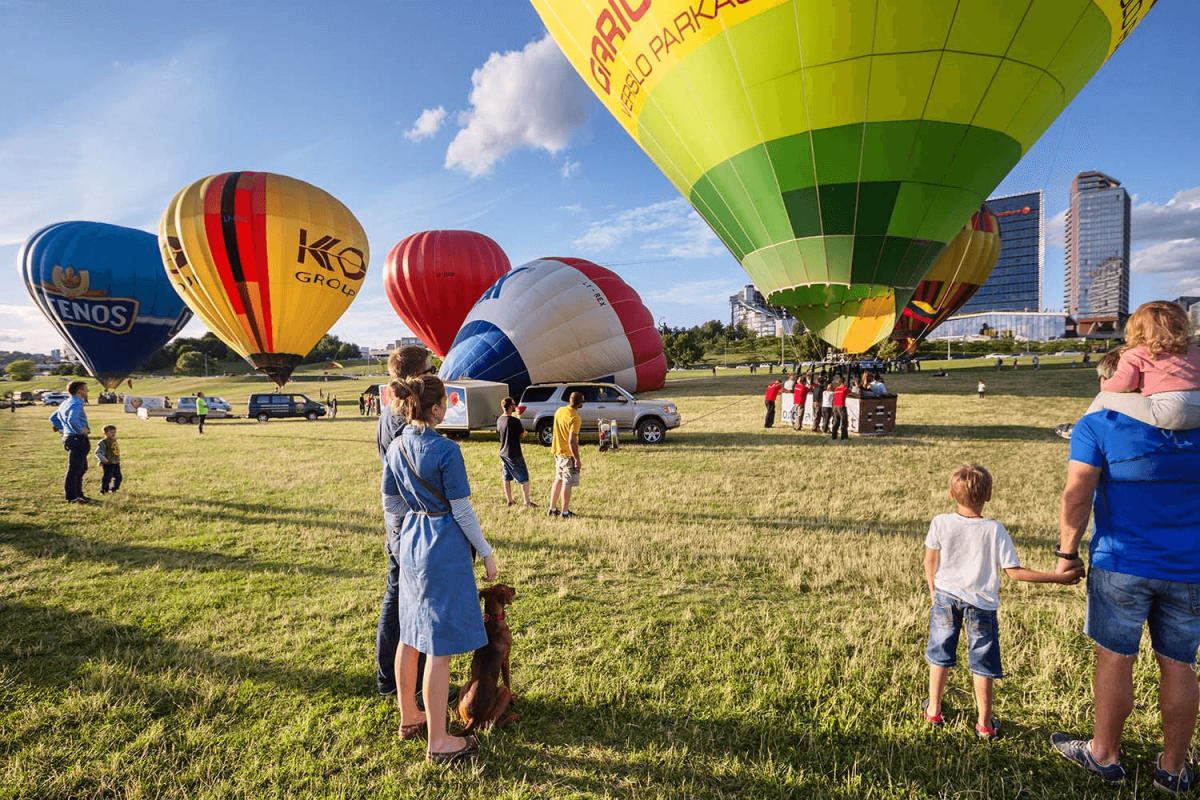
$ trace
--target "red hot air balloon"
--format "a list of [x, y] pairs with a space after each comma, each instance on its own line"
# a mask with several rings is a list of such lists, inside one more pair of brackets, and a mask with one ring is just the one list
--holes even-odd
[[399, 242], [387, 256], [384, 274], [385, 292], [395, 311], [409, 328], [439, 356], [445, 356], [468, 313], [483, 293], [511, 268], [509, 259], [495, 241], [480, 233], [458, 230], [418, 232]]

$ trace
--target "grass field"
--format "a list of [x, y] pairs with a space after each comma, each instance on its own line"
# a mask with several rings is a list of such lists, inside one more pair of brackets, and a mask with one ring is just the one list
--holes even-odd
[[[137, 419], [114, 406], [90, 406], [92, 429], [118, 424], [126, 486], [90, 508], [63, 503], [60, 484], [66, 458], [41, 406], [0, 412], [0, 576], [0, 798], [185, 797], [476, 797], [1003, 798], [1128, 797], [1151, 791], [1149, 769], [1160, 738], [1153, 661], [1142, 656], [1136, 671], [1137, 707], [1127, 727], [1124, 762], [1132, 778], [1122, 790], [1101, 786], [1051, 752], [1050, 731], [1090, 733], [1091, 648], [1082, 633], [1084, 588], [1004, 583], [1000, 632], [1007, 675], [996, 690], [1007, 737], [991, 745], [975, 741], [969, 674], [952, 672], [946, 729], [932, 732], [921, 723], [928, 599], [920, 562], [930, 517], [952, 509], [945, 486], [951, 468], [969, 459], [989, 466], [997, 480], [986, 512], [1007, 524], [1027, 567], [1051, 570], [1068, 446], [1050, 430], [1082, 412], [1095, 388], [1095, 373], [1046, 359], [1042, 370], [997, 371], [958, 361], [946, 379], [924, 372], [890, 377], [900, 395], [895, 436], [844, 441], [762, 425], [764, 373], [676, 373], [660, 395], [677, 401], [686, 423], [658, 447], [629, 446], [602, 456], [588, 443], [574, 521], [554, 520], [503, 504], [494, 433], [463, 442], [476, 510], [497, 553], [501, 581], [514, 586], [512, 675], [523, 718], [507, 730], [484, 734], [479, 764], [459, 771], [426, 766], [421, 743], [398, 741], [399, 711], [374, 693], [374, 636], [385, 566], [373, 421], [350, 407], [366, 381], [330, 383], [343, 403], [337, 420], [213, 421], [200, 438], [193, 427]], [[241, 410], [261, 379], [172, 379], [135, 383], [138, 394], [222, 394]], [[527, 444], [536, 500], [544, 504], [552, 473], [548, 452]], [[452, 661], [452, 682], [463, 681], [470, 657]], [[97, 498], [99, 473], [93, 461], [84, 485]], [[980, 376], [989, 384], [985, 401], [973, 396]], [[294, 389], [318, 396], [311, 375]]]

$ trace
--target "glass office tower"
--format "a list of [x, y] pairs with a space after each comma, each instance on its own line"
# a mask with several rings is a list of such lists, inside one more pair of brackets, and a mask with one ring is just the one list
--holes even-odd
[[1043, 232], [1043, 192], [1039, 191], [987, 199], [986, 204], [997, 217], [1000, 226], [1001, 252], [996, 265], [988, 279], [958, 313], [967, 314], [988, 311], [1040, 311], [1042, 307], [1044, 265], [1045, 254]]
[[1131, 200], [1128, 193], [1116, 179], [1099, 172], [1081, 172], [1071, 184], [1070, 206], [1067, 212], [1065, 298], [1067, 314], [1075, 320], [1079, 335], [1119, 330], [1129, 312]]

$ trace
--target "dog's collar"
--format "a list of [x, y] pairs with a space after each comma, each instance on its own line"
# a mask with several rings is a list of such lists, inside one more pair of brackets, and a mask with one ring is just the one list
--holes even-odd
[[493, 616], [486, 613], [483, 614], [483, 620], [485, 623], [492, 620], [503, 621], [505, 618], [505, 614], [502, 612], [497, 615]]

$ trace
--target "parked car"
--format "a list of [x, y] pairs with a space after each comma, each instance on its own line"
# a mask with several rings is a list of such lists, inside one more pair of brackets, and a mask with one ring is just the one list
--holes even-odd
[[224, 412], [227, 415], [231, 414], [232, 410], [231, 404], [219, 396], [206, 397], [207, 404], [211, 413], [218, 411]]
[[70, 394], [66, 392], [47, 392], [42, 395], [42, 403], [45, 405], [59, 405], [70, 397]]
[[[166, 419], [180, 424], [194, 424], [198, 423], [197, 404], [197, 398], [193, 396], [178, 397], [175, 408], [165, 412]], [[207, 419], [212, 420], [226, 418], [229, 405], [223, 401], [224, 408], [216, 407], [212, 401], [220, 398], [206, 398], [209, 402]]]
[[251, 394], [248, 404], [248, 415], [263, 423], [273, 418], [303, 417], [311, 421], [326, 415], [326, 407], [302, 394], [285, 394], [274, 393], [270, 394]]
[[560, 407], [566, 405], [571, 394], [578, 391], [584, 395], [584, 404], [579, 410], [582, 421], [581, 433], [598, 434], [599, 420], [616, 420], [619, 430], [634, 431], [638, 440], [644, 444], [660, 444], [665, 438], [667, 430], [679, 427], [681, 419], [675, 403], [668, 401], [639, 399], [616, 384], [597, 382], [534, 384], [523, 392], [518, 405], [518, 414], [525, 430], [535, 432], [538, 443], [548, 447], [552, 444], [554, 412]]

